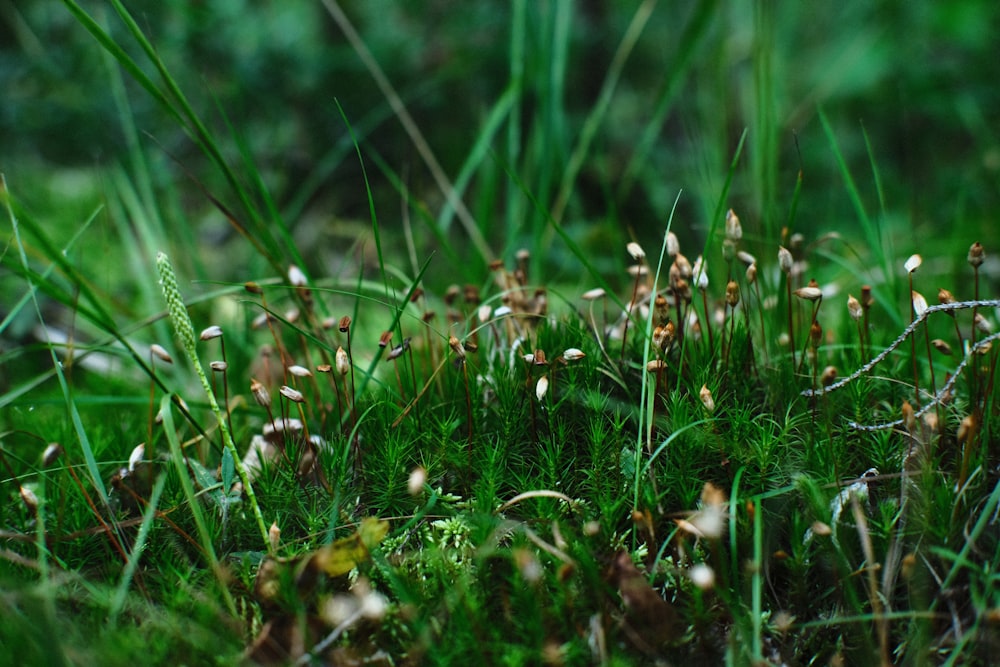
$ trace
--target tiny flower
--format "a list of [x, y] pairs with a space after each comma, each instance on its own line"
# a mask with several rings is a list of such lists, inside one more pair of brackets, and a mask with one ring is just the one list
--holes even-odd
[[742, 237], [742, 229], [740, 221], [738, 217], [732, 209], [729, 209], [726, 214], [725, 225], [725, 233], [726, 239], [733, 241], [739, 241]]
[[852, 294], [848, 296], [847, 306], [850, 317], [855, 321], [859, 321], [863, 314], [861, 304]]
[[335, 365], [338, 373], [343, 376], [347, 375], [350, 369], [350, 359], [346, 351], [341, 345], [335, 355]]
[[304, 403], [305, 401], [303, 394], [297, 390], [286, 385], [282, 385], [279, 390], [280, 394], [291, 401], [297, 403]]
[[715, 404], [711, 391], [704, 384], [699, 393], [700, 399], [706, 411], [710, 413], [714, 412]]
[[968, 263], [975, 268], [977, 268], [983, 264], [985, 257], [983, 246], [977, 241], [970, 246], [967, 259]]
[[220, 337], [223, 335], [223, 331], [221, 327], [216, 325], [213, 325], [203, 330], [200, 335], [200, 340], [205, 341]]
[[163, 347], [155, 343], [150, 346], [150, 350], [151, 354], [155, 356], [165, 363], [172, 364], [173, 362], [172, 358], [169, 354]]
[[549, 385], [549, 381], [547, 375], [542, 375], [538, 380], [536, 384], [535, 391], [536, 397], [540, 402], [544, 398], [547, 393]]
[[908, 274], [912, 273], [918, 269], [922, 263], [922, 257], [918, 254], [914, 254], [907, 259], [904, 264], [904, 269]]
[[782, 246], [779, 246], [778, 255], [778, 261], [780, 270], [787, 275], [791, 273], [794, 261], [790, 251]]
[[635, 242], [629, 242], [626, 248], [628, 253], [635, 261], [640, 261], [646, 257], [645, 252], [639, 244]]

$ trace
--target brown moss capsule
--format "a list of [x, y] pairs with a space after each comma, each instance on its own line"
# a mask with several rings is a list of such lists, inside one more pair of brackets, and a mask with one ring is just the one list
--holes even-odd
[[248, 293], [252, 294], [259, 295], [263, 293], [263, 291], [259, 284], [253, 281], [249, 281], [244, 284], [244, 288]]
[[165, 363], [172, 364], [173, 362], [172, 358], [169, 354], [163, 347], [155, 343], [150, 346], [150, 351], [152, 355], [158, 358]]
[[725, 299], [728, 306], [734, 308], [737, 306], [740, 300], [740, 296], [738, 284], [734, 280], [730, 280], [727, 284], [725, 292]]
[[460, 340], [454, 336], [449, 337], [449, 346], [459, 359], [464, 360], [466, 356], [466, 350], [462, 345]]
[[852, 319], [857, 322], [862, 317], [862, 308], [860, 302], [852, 295], [849, 294], [847, 304], [849, 314]]
[[778, 255], [778, 262], [780, 270], [785, 274], [789, 275], [792, 269], [794, 262], [791, 252], [786, 248], [782, 246], [779, 246]]
[[279, 390], [279, 393], [290, 401], [297, 403], [304, 403], [305, 401], [303, 394], [297, 390], [284, 384]]
[[265, 386], [261, 382], [254, 378], [251, 378], [251, 385], [250, 387], [251, 393], [256, 403], [262, 407], [269, 408], [271, 405], [271, 397]]
[[818, 348], [821, 342], [822, 342], [823, 330], [821, 326], [815, 319], [810, 326], [810, 341], [813, 348]]
[[956, 301], [953, 295], [948, 289], [940, 288], [938, 292], [938, 297], [939, 303], [944, 304], [948, 304], [955, 303]]
[[339, 320], [338, 326], [340, 333], [345, 333], [349, 330], [352, 320], [350, 316], [346, 315]]
[[213, 325], [203, 330], [200, 335], [200, 340], [205, 341], [220, 337], [224, 334], [222, 328], [216, 325]]
[[384, 331], [381, 335], [378, 343], [379, 347], [384, 348], [388, 346], [391, 341], [392, 337], [392, 331]]
[[864, 309], [870, 309], [874, 305], [875, 301], [872, 292], [871, 286], [867, 285], [863, 285], [861, 289], [861, 304]]
[[967, 259], [969, 264], [975, 268], [977, 268], [983, 264], [985, 257], [983, 246], [977, 241], [970, 246]]
[[343, 376], [348, 374], [351, 365], [349, 356], [342, 346], [338, 348], [335, 357], [335, 365], [338, 373]]
[[931, 341], [931, 345], [939, 352], [945, 355], [952, 355], [952, 349], [948, 343], [941, 339], [935, 339]]
[[820, 380], [823, 386], [827, 387], [834, 383], [838, 376], [838, 372], [836, 366], [829, 365], [823, 369]]

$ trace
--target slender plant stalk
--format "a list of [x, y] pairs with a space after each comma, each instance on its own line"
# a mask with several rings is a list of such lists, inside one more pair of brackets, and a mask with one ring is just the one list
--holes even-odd
[[168, 309], [170, 319], [181, 342], [186, 354], [201, 382], [211, 410], [216, 417], [224, 445], [232, 455], [235, 467], [245, 490], [249, 504], [256, 520], [266, 549], [271, 550], [267, 527], [265, 523], [250, 480], [234, 443], [225, 415], [217, 403], [214, 393], [199, 360], [194, 329], [179, 289], [173, 268], [167, 255], [161, 251], [157, 256], [156, 261], [161, 281], [161, 285]]

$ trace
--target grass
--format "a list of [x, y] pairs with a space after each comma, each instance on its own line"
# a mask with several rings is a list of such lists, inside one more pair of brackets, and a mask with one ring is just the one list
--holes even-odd
[[[388, 112], [400, 118], [428, 173], [416, 178], [386, 150], [370, 122], [337, 105], [347, 139], [331, 152], [331, 166], [350, 155], [367, 222], [353, 226], [362, 241], [322, 243], [297, 218], [328, 167], [319, 167], [301, 193], [271, 192], [275, 179], [223, 105], [209, 122], [147, 32], [122, 3], [110, 3], [120, 25], [64, 0], [69, 12], [109, 55], [104, 63], [128, 147], [124, 165], [105, 171], [103, 208], [37, 215], [11, 174], [1, 193], [9, 229], [3, 289], [14, 295], [0, 332], [20, 343], [3, 351], [0, 581], [4, 647], [24, 664], [175, 662], [190, 664], [653, 664], [988, 664], [998, 642], [996, 514], [1000, 505], [994, 395], [996, 298], [973, 235], [926, 245], [919, 268], [893, 252], [892, 197], [873, 136], [858, 129], [867, 176], [851, 162], [832, 114], [817, 114], [844, 209], [858, 218], [857, 234], [820, 235], [813, 190], [783, 173], [775, 114], [783, 72], [772, 7], [731, 17], [756, 54], [743, 107], [753, 127], [731, 133], [724, 120], [701, 123], [690, 193], [650, 188], [655, 139], [685, 81], [700, 74], [697, 58], [675, 59], [618, 182], [609, 163], [616, 100], [629, 99], [627, 69], [663, 16], [650, 1], [625, 14], [591, 107], [579, 118], [566, 105], [575, 24], [567, 5], [511, 4], [508, 78], [450, 179], [403, 91], [396, 90], [338, 2], [324, 3], [386, 99]], [[169, 149], [140, 141], [134, 105], [150, 99], [205, 157], [176, 156], [187, 185], [158, 192], [156, 166]], [[223, 250], [198, 242], [200, 225], [175, 215], [181, 192], [213, 207], [236, 233]], [[685, 49], [723, 52], [717, 3], [707, 2], [684, 18]], [[639, 191], [661, 211], [650, 230], [585, 221], [627, 219], [625, 205]], [[944, 285], [955, 295], [927, 308], [905, 296]]]

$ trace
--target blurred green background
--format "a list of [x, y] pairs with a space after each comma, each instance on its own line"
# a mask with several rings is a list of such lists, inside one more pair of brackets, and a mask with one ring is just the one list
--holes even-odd
[[[969, 242], [995, 239], [1000, 147], [998, 143], [1000, 6], [993, 0], [817, 3], [571, 0], [429, 0], [421, 2], [365, 0], [338, 4], [399, 94], [447, 176], [454, 182], [489, 124], [495, 122], [484, 156], [472, 163], [464, 200], [495, 255], [510, 259], [521, 245], [545, 251], [552, 261], [535, 263], [550, 278], [568, 277], [579, 269], [546, 228], [544, 209], [555, 214], [603, 270], [619, 266], [630, 234], [656, 249], [674, 198], [683, 189], [674, 226], [691, 258], [700, 253], [743, 130], [747, 139], [725, 205], [739, 212], [752, 247], [771, 259], [787, 222], [809, 240], [834, 230], [854, 241], [860, 267], [867, 257], [857, 205], [886, 227], [883, 239], [897, 255], [936, 250], [955, 238], [946, 272], [958, 272]], [[444, 244], [456, 255], [484, 268], [487, 261], [452, 219], [441, 222], [445, 198], [358, 53], [323, 2], [206, 0], [125, 3], [243, 178], [252, 181], [237, 140], [241, 140], [315, 273], [327, 272], [341, 249], [371, 228], [363, 175], [338, 103], [359, 137], [385, 242], [404, 256], [401, 219], [411, 216], [419, 261]], [[214, 279], [246, 279], [242, 244], [192, 179], [232, 206], [225, 182], [173, 119], [116, 66], [59, 1], [1, 1], [0, 12], [0, 166], [25, 213], [52, 224], [81, 222], [117, 186], [108, 171], [120, 165], [127, 180], [136, 170], [123, 117], [132, 117], [166, 229], [192, 222], [202, 254], [228, 243], [230, 262], [192, 269]], [[109, 3], [84, 1], [83, 5], [155, 77]], [[614, 82], [607, 78], [630, 25], [640, 29]], [[852, 202], [833, 145], [842, 153], [860, 198]], [[803, 183], [794, 220], [790, 215], [799, 170]], [[449, 270], [432, 266], [428, 279]], [[820, 109], [833, 132], [824, 133]]]

